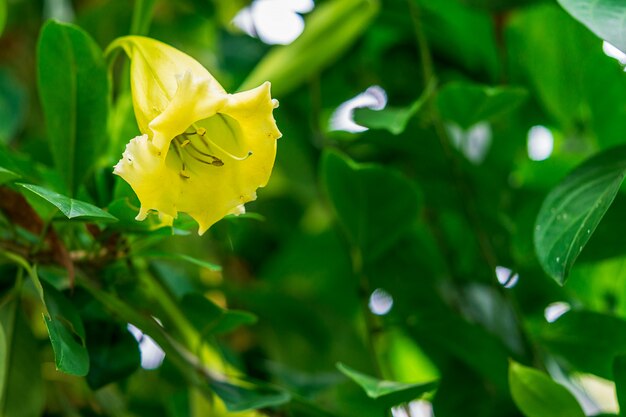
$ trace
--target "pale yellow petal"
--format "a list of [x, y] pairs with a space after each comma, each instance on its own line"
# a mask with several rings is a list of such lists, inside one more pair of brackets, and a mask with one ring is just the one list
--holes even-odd
[[187, 70], [179, 79], [176, 92], [167, 106], [162, 113], [149, 123], [149, 128], [152, 133], [152, 144], [163, 152], [167, 152], [172, 139], [189, 129], [194, 122], [212, 116], [226, 103], [228, 95], [224, 93], [218, 93], [212, 90], [210, 81], [205, 78], [200, 78]]
[[[183, 181], [178, 208], [193, 217], [199, 224], [199, 234], [204, 233], [209, 227], [242, 204], [256, 199], [256, 189], [266, 185], [270, 177], [276, 154], [276, 141], [281, 135], [276, 126], [272, 113], [275, 105], [270, 96], [270, 86], [268, 82], [256, 89], [230, 96], [228, 102], [217, 115], [197, 123], [206, 130], [206, 135], [215, 145], [211, 151], [224, 162], [224, 166], [216, 167], [191, 160], [188, 164], [191, 172], [190, 178]], [[233, 159], [229, 154], [234, 154], [238, 157], [244, 156], [251, 152], [250, 156], [242, 160]]]
[[131, 84], [134, 108], [137, 121], [141, 132], [148, 133], [148, 124], [165, 110], [177, 91], [178, 87], [177, 78], [189, 71], [197, 79], [203, 79], [208, 81], [207, 89], [211, 96], [225, 94], [224, 89], [202, 65], [186, 54], [166, 44], [153, 39], [139, 36], [127, 36], [116, 39], [107, 49], [107, 54], [117, 48], [122, 48], [131, 60]]
[[121, 159], [114, 168], [114, 173], [124, 179], [133, 188], [139, 199], [142, 207], [136, 219], [143, 220], [151, 209], [159, 212], [161, 220], [170, 224], [177, 214], [177, 199], [180, 193], [179, 167], [176, 167], [177, 162], [163, 159], [156, 148], [152, 146], [147, 135], [143, 135], [134, 138], [128, 143]]

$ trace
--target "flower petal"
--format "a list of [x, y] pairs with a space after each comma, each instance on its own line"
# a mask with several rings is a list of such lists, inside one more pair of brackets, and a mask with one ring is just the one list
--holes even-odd
[[173, 219], [177, 214], [176, 201], [180, 191], [179, 168], [175, 169], [162, 158], [158, 150], [151, 145], [149, 137], [145, 134], [134, 138], [128, 143], [121, 159], [114, 167], [114, 173], [120, 176], [129, 183], [137, 195], [141, 203], [141, 208], [136, 220], [144, 220], [150, 210], [159, 210], [161, 221], [171, 224]]
[[107, 49], [106, 54], [118, 48], [122, 48], [131, 60], [131, 82], [134, 109], [137, 121], [141, 132], [147, 133], [149, 123], [165, 110], [174, 96], [178, 88], [178, 82], [177, 77], [189, 72], [197, 79], [202, 79], [208, 82], [207, 91], [212, 95], [220, 96], [226, 93], [214, 77], [199, 63], [191, 57], [171, 46], [153, 39], [139, 36], [126, 36], [116, 39]]
[[172, 99], [162, 113], [149, 123], [149, 128], [152, 133], [152, 144], [162, 152], [167, 152], [171, 140], [176, 136], [184, 132], [196, 121], [213, 116], [219, 108], [223, 106], [227, 100], [227, 94], [211, 91], [211, 82], [205, 78], [200, 78], [187, 70], [179, 79], [176, 92]]
[[[237, 206], [256, 199], [256, 189], [266, 185], [270, 177], [276, 154], [276, 140], [282, 135], [277, 128], [272, 113], [277, 101], [271, 99], [269, 82], [258, 88], [229, 96], [228, 102], [216, 116], [200, 122], [199, 125], [207, 128], [207, 135], [214, 134], [213, 141], [226, 152], [214, 149], [217, 157], [224, 161], [224, 166], [214, 167], [199, 163], [189, 165], [198, 173], [183, 181], [178, 209], [189, 214], [199, 223], [199, 234], [203, 233], [212, 225], [226, 215], [231, 213]], [[227, 154], [234, 150], [243, 150], [243, 153], [251, 152], [250, 156], [242, 160], [231, 159]]]

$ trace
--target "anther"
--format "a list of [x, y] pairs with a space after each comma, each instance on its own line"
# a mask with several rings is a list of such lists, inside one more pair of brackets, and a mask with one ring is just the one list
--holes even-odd
[[197, 128], [195, 133], [200, 136], [204, 136], [206, 133], [206, 129], [201, 127]]

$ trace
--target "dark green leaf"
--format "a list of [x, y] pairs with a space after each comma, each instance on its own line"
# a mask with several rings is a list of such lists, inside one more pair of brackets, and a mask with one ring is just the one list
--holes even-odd
[[621, 354], [616, 356], [613, 362], [613, 379], [615, 382], [617, 399], [619, 404], [620, 410], [625, 410], [621, 412], [622, 417], [625, 413], [623, 412], [626, 411], [626, 354]]
[[399, 108], [388, 107], [382, 110], [374, 110], [367, 108], [357, 108], [354, 112], [354, 119], [357, 124], [372, 129], [384, 129], [395, 135], [401, 134], [405, 129], [408, 122], [413, 115], [419, 110], [421, 103], [416, 102], [409, 107]]
[[61, 293], [52, 286], [43, 280], [42, 282], [46, 307], [48, 311], [48, 315], [44, 314], [44, 318], [55, 356], [55, 362], [57, 369], [69, 374], [83, 376], [87, 375], [89, 368], [89, 356], [86, 348], [85, 339], [85, 332], [82, 321], [73, 304]]
[[617, 355], [626, 354], [626, 321], [619, 318], [599, 313], [584, 311], [569, 311], [553, 323], [545, 325], [540, 331], [539, 337], [543, 345], [554, 354], [565, 360], [572, 366], [582, 372], [592, 373], [607, 379], [612, 379], [613, 360]]
[[461, 128], [466, 129], [479, 122], [493, 119], [519, 106], [527, 98], [527, 92], [523, 88], [511, 87], [489, 87], [462, 82], [451, 82], [442, 88], [437, 97], [437, 104], [441, 115], [444, 119], [456, 122]]
[[102, 52], [95, 42], [79, 27], [54, 21], [48, 21], [41, 31], [37, 49], [38, 86], [45, 116], [51, 150], [56, 167], [63, 176], [69, 195], [73, 196], [100, 156], [107, 138], [107, 121], [109, 84]]
[[408, 123], [413, 116], [420, 110], [430, 97], [435, 90], [434, 83], [430, 83], [417, 101], [408, 107], [398, 108], [388, 107], [381, 110], [374, 110], [367, 108], [357, 108], [354, 112], [354, 118], [356, 123], [362, 126], [373, 129], [384, 129], [395, 135], [399, 135], [405, 130]]
[[599, 37], [609, 42], [622, 51], [626, 51], [626, 4], [620, 0], [557, 0], [569, 13], [586, 26]]
[[19, 185], [45, 200], [56, 207], [69, 219], [88, 220], [111, 221], [118, 221], [115, 217], [94, 205], [67, 197], [42, 187], [30, 184], [26, 184], [20, 183]]
[[190, 293], [185, 295], [181, 301], [181, 307], [187, 318], [203, 337], [212, 334], [217, 334], [230, 332], [240, 326], [254, 324], [257, 320], [256, 316], [250, 313], [234, 310], [226, 310], [218, 306], [205, 297], [195, 293]]
[[407, 179], [397, 172], [377, 165], [361, 165], [332, 150], [323, 156], [321, 169], [324, 186], [340, 223], [344, 228], [353, 244], [360, 248], [367, 259], [373, 259], [380, 255], [394, 243], [417, 217], [419, 205], [419, 197], [415, 186]]
[[385, 380], [381, 380], [359, 372], [341, 363], [337, 363], [337, 367], [341, 372], [363, 388], [368, 397], [375, 399], [392, 395], [393, 394], [401, 394], [395, 396], [397, 403], [408, 402], [426, 393], [434, 390], [438, 384], [436, 381], [423, 384], [410, 384]]
[[[13, 140], [24, 123], [27, 109], [27, 91], [22, 81], [5, 69], [0, 69], [0, 90], [2, 93], [0, 96], [0, 143], [6, 144]], [[0, 21], [2, 18], [2, 5], [6, 0], [0, 0]]]
[[0, 327], [2, 327], [5, 338], [5, 349], [0, 366], [3, 370], [0, 373], [4, 375], [4, 381], [0, 383], [0, 415], [8, 417], [40, 417], [43, 409], [45, 399], [44, 386], [41, 371], [41, 367], [37, 345], [37, 341], [32, 334], [16, 300], [10, 300], [0, 306]]
[[288, 392], [267, 387], [253, 387], [245, 388], [225, 382], [212, 380], [209, 384], [215, 392], [224, 402], [227, 408], [231, 412], [235, 412], [276, 406], [284, 404], [290, 401], [290, 395]]
[[140, 366], [141, 358], [137, 341], [125, 328], [116, 323], [100, 320], [85, 323], [87, 339], [87, 345], [90, 361], [90, 367], [86, 379], [90, 387], [94, 390], [124, 378], [133, 373]]
[[547, 375], [535, 369], [524, 366], [516, 362], [511, 361], [509, 369], [509, 380], [511, 392], [514, 401], [522, 413], [527, 417], [586, 417], [574, 396], [563, 386], [555, 382]]
[[579, 166], [551, 191], [544, 201], [537, 218], [534, 234], [535, 249], [540, 262], [545, 271], [559, 283], [564, 284], [572, 266], [614, 199], [626, 174], [626, 146], [621, 146], [600, 153]]

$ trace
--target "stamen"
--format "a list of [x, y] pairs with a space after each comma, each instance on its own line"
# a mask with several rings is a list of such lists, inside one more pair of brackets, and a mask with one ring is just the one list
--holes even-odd
[[253, 154], [250, 150], [245, 156], [238, 156], [231, 153], [227, 151], [213, 141], [204, 137], [205, 136], [199, 136], [200, 138], [203, 142], [208, 148], [214, 147], [231, 158], [240, 161], [246, 160], [246, 159]]
[[[234, 160], [241, 161], [245, 160], [253, 154], [250, 150], [245, 156], [240, 156], [230, 153], [220, 146], [214, 141], [210, 139], [205, 137], [207, 132], [206, 128], [196, 126], [195, 124], [190, 125], [195, 131], [194, 133], [200, 138], [205, 146], [210, 149], [214, 147]], [[230, 125], [225, 121], [225, 124], [230, 131], [233, 136], [235, 136], [235, 133]], [[224, 116], [218, 113], [216, 115], [225, 120]], [[188, 133], [186, 131], [183, 136], [187, 137]]]
[[180, 146], [178, 141], [175, 140], [171, 142], [174, 144], [174, 149], [178, 156], [181, 160], [182, 164], [181, 170], [178, 174], [184, 179], [188, 179], [191, 177], [185, 172], [186, 170], [186, 165], [183, 158], [182, 153], [179, 147]]

